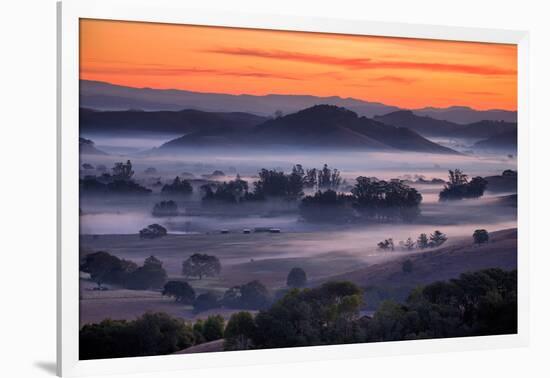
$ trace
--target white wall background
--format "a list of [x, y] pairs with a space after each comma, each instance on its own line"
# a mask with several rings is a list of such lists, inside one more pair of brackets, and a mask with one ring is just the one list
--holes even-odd
[[[2, 170], [0, 218], [1, 229], [0, 266], [1, 291], [0, 322], [0, 376], [7, 378], [53, 376], [55, 360], [55, 178], [56, 170], [55, 97], [56, 25], [54, 0], [3, 1], [0, 17], [0, 166]], [[340, 18], [359, 18], [367, 20], [529, 30], [531, 34], [531, 174], [530, 198], [532, 207], [531, 231], [533, 238], [531, 249], [531, 347], [518, 349], [349, 360], [342, 362], [324, 362], [191, 372], [162, 376], [215, 377], [291, 377], [398, 376], [447, 377], [550, 377], [549, 356], [550, 290], [550, 253], [547, 240], [548, 189], [550, 182], [547, 168], [550, 121], [550, 14], [548, 3], [543, 0], [414, 0], [340, 0], [336, 1], [278, 0], [236, 0], [226, 1], [203, 0], [199, 2], [187, 1], [189, 6], [214, 9], [227, 9]]]

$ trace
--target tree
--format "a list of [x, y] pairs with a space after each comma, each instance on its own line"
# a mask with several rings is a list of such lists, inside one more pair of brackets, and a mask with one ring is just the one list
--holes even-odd
[[208, 317], [203, 324], [202, 329], [202, 333], [204, 337], [207, 342], [224, 338], [224, 329], [225, 323], [223, 317], [219, 315], [214, 315]]
[[392, 238], [388, 238], [390, 239], [385, 239], [384, 241], [380, 242], [377, 244], [379, 249], [385, 250], [389, 250], [394, 251], [394, 243]]
[[474, 231], [473, 236], [474, 242], [475, 244], [479, 244], [488, 243], [489, 241], [489, 233], [484, 229], [478, 229]]
[[232, 287], [225, 292], [222, 301], [223, 305], [228, 308], [245, 309], [249, 309], [253, 310], [262, 309], [268, 307], [271, 302], [271, 295], [265, 286], [259, 281], [255, 280], [239, 286]]
[[172, 200], [167, 200], [169, 201], [162, 201], [154, 205], [153, 212], [152, 210], [152, 215], [156, 217], [175, 216], [179, 215], [178, 208], [176, 202]]
[[167, 274], [165, 270], [162, 266], [162, 262], [153, 256], [151, 256], [145, 259], [143, 266], [139, 267], [128, 276], [126, 285], [129, 289], [138, 290], [158, 289], [163, 287], [167, 277]]
[[126, 163], [120, 162], [115, 163], [115, 164], [112, 169], [112, 175], [114, 179], [119, 180], [127, 181], [131, 180], [133, 175], [134, 175], [134, 171], [132, 169], [132, 165], [130, 160], [126, 160], [128, 161]]
[[131, 273], [137, 269], [137, 265], [131, 261], [123, 260], [104, 251], [99, 251], [85, 256], [81, 265], [80, 266], [80, 270], [86, 273], [89, 273], [92, 280], [100, 287], [104, 283], [123, 284], [126, 279], [127, 275]]
[[429, 246], [432, 247], [436, 247], [440, 246], [447, 241], [447, 236], [443, 233], [438, 230], [435, 230], [433, 234], [430, 235], [430, 239]]
[[178, 281], [168, 281], [164, 286], [163, 290], [162, 295], [174, 297], [176, 302], [187, 304], [192, 304], [195, 299], [195, 292], [193, 288], [186, 282]]
[[416, 246], [416, 242], [410, 237], [404, 242], [403, 246], [408, 250], [413, 250], [415, 247]]
[[216, 308], [218, 308], [220, 304], [219, 305], [218, 297], [214, 293], [209, 292], [201, 294], [194, 299], [193, 305], [195, 312], [200, 312]]
[[197, 253], [192, 255], [186, 260], [182, 263], [182, 274], [187, 277], [199, 277], [200, 281], [204, 277], [210, 277], [215, 276], [220, 274], [221, 270], [221, 265], [219, 259], [215, 256], [204, 254], [199, 254]]
[[297, 288], [303, 287], [306, 285], [307, 281], [307, 277], [305, 271], [301, 268], [297, 267], [293, 267], [295, 268], [292, 268], [287, 277], [287, 285], [288, 287]]
[[240, 286], [242, 308], [249, 309], [262, 309], [268, 307], [271, 301], [271, 297], [269, 292], [267, 288], [259, 281], [255, 280]]
[[303, 168], [299, 163], [292, 168], [292, 172], [288, 177], [288, 187], [287, 191], [289, 196], [294, 197], [298, 197], [303, 195], [304, 178], [305, 174]]
[[417, 240], [417, 244], [418, 248], [423, 249], [428, 248], [429, 246], [429, 240], [427, 234], [423, 233], [421, 233], [418, 238]]
[[314, 169], [307, 169], [306, 172], [303, 182], [304, 182], [304, 187], [309, 188], [318, 189], [318, 181], [317, 176], [318, 178], [317, 168], [312, 168]]
[[244, 350], [251, 349], [253, 346], [252, 340], [254, 337], [256, 330], [256, 325], [252, 316], [249, 312], [239, 312], [231, 315], [224, 332], [224, 350]]
[[320, 171], [318, 171], [318, 177], [317, 179], [318, 187], [322, 189], [337, 189], [341, 183], [341, 179], [340, 172], [336, 169], [331, 170], [326, 163]]
[[413, 269], [413, 264], [411, 260], [409, 258], [402, 263], [402, 269], [403, 273], [411, 273]]
[[153, 239], [165, 236], [167, 235], [167, 229], [162, 226], [158, 224], [152, 224], [139, 231], [140, 237], [140, 238], [145, 239]]

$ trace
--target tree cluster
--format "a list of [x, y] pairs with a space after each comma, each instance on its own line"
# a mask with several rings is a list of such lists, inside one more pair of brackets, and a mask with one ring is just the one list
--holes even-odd
[[86, 176], [80, 180], [80, 188], [82, 192], [94, 193], [123, 194], [148, 194], [152, 192], [151, 190], [140, 185], [132, 179], [134, 172], [132, 168], [132, 164], [129, 159], [126, 163], [120, 162], [115, 163], [115, 164], [111, 170], [111, 174], [105, 173], [98, 177], [94, 176]]
[[174, 318], [164, 313], [146, 313], [135, 320], [131, 321], [107, 319], [97, 324], [87, 324], [81, 328], [79, 336], [79, 356], [81, 360], [93, 359], [127, 357], [173, 354], [177, 351], [195, 345], [195, 339], [191, 326], [182, 320]]
[[181, 180], [177, 175], [171, 184], [165, 184], [160, 191], [164, 194], [175, 195], [188, 195], [193, 192], [193, 188], [191, 184], [188, 180]]
[[453, 170], [449, 170], [449, 179], [444, 188], [439, 195], [439, 201], [454, 200], [458, 200], [468, 198], [476, 198], [481, 197], [484, 193], [488, 184], [486, 180], [481, 177], [475, 177], [468, 181], [468, 176], [458, 169]]
[[[225, 326], [221, 316], [211, 316], [204, 321], [199, 320], [192, 326], [182, 321], [161, 313], [156, 314], [148, 313], [133, 321], [120, 321], [106, 320], [98, 324], [85, 325], [80, 332], [80, 359], [124, 357], [168, 354], [195, 344], [224, 338], [224, 350], [237, 350], [405, 340], [450, 337], [459, 337], [510, 334], [517, 334], [517, 271], [504, 271], [500, 269], [488, 269], [475, 272], [462, 274], [459, 278], [444, 282], [437, 282], [412, 290], [404, 303], [383, 301], [372, 317], [360, 316], [363, 297], [363, 291], [351, 282], [327, 282], [319, 287], [308, 289], [292, 289], [271, 306], [254, 315], [244, 311], [233, 314]], [[403, 264], [403, 272], [409, 272], [414, 267]]]
[[103, 251], [100, 251], [86, 255], [81, 263], [80, 268], [82, 272], [89, 273], [91, 278], [100, 288], [102, 284], [112, 284], [135, 290], [158, 289], [163, 286], [167, 276], [166, 272], [162, 266], [162, 262], [153, 256], [147, 258], [142, 266], [139, 266], [133, 262], [119, 258]]
[[356, 182], [351, 190], [351, 194], [338, 193], [331, 189], [324, 191], [318, 191], [314, 194], [303, 198], [300, 208], [302, 216], [307, 220], [317, 221], [337, 219], [350, 221], [360, 219], [382, 221], [392, 221], [398, 219], [409, 221], [414, 219], [419, 213], [419, 206], [422, 200], [422, 196], [417, 190], [406, 185], [400, 180], [385, 181], [367, 177], [357, 177]]
[[178, 209], [177, 203], [175, 201], [171, 200], [164, 200], [160, 202], [155, 204], [152, 211], [152, 215], [156, 217], [163, 217], [176, 216], [179, 214]]
[[[462, 274], [459, 278], [444, 282], [438, 282], [413, 290], [404, 304], [386, 300], [381, 304], [372, 318], [358, 316], [362, 298], [361, 289], [348, 282], [330, 282], [318, 288], [291, 291], [269, 309], [259, 313], [253, 318], [241, 314], [230, 320], [226, 329], [226, 348], [231, 349], [286, 347], [365, 342], [393, 341], [430, 338], [512, 334], [517, 332], [517, 271], [506, 272], [499, 269], [488, 269], [476, 272]], [[405, 261], [402, 268], [406, 272], [412, 271], [413, 266]], [[231, 324], [232, 332], [227, 332]]]

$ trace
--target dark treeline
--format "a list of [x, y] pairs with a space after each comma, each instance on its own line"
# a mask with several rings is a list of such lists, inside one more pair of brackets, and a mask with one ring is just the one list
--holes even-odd
[[124, 194], [148, 194], [152, 192], [151, 190], [136, 183], [133, 179], [134, 172], [132, 168], [132, 164], [129, 160], [125, 163], [121, 162], [116, 163], [111, 170], [111, 173], [104, 173], [99, 176], [89, 175], [80, 180], [80, 189], [82, 193], [101, 193]]
[[261, 169], [258, 173], [258, 180], [253, 183], [253, 187], [249, 188], [248, 182], [242, 180], [238, 174], [236, 179], [228, 182], [218, 183], [211, 183], [201, 186], [204, 193], [203, 201], [218, 201], [228, 203], [240, 203], [248, 201], [263, 201], [268, 199], [279, 198], [287, 200], [299, 200], [304, 194], [304, 189], [337, 189], [343, 182], [337, 169], [331, 169], [325, 164], [322, 169], [310, 169], [304, 170], [301, 164], [296, 164], [288, 174], [282, 171], [275, 170]]
[[459, 278], [444, 282], [437, 282], [412, 290], [404, 303], [389, 301], [382, 302], [372, 317], [360, 315], [359, 310], [364, 307], [362, 290], [351, 282], [328, 282], [316, 288], [292, 289], [272, 305], [255, 315], [245, 312], [234, 313], [225, 326], [220, 318], [211, 319], [209, 327], [200, 321], [196, 331], [191, 325], [163, 314], [147, 314], [131, 322], [106, 320], [98, 324], [85, 325], [80, 332], [80, 359], [168, 354], [205, 341], [207, 333], [210, 339], [224, 338], [224, 350], [256, 349], [369, 342], [508, 334], [517, 333], [517, 271], [506, 272], [499, 269], [488, 269], [480, 271], [462, 274]]
[[[259, 179], [253, 183], [253, 190], [249, 189], [249, 183], [237, 176], [236, 180], [220, 183], [210, 183], [203, 186], [203, 203], [243, 203], [278, 198], [294, 201], [298, 200], [300, 205], [300, 212], [304, 219], [311, 221], [331, 221], [346, 222], [363, 219], [379, 221], [392, 221], [398, 219], [409, 221], [417, 217], [420, 211], [419, 206], [422, 200], [421, 194], [415, 189], [410, 187], [400, 180], [385, 181], [369, 177], [357, 177], [350, 193], [344, 193], [337, 191], [344, 183], [338, 170], [329, 168], [326, 163], [322, 169], [305, 169], [298, 164], [293, 167], [291, 172], [287, 174], [281, 171], [263, 169], [258, 173]], [[304, 189], [314, 189], [314, 195], [304, 195]]]
[[101, 288], [103, 284], [112, 284], [136, 290], [159, 289], [163, 287], [167, 277], [167, 274], [163, 266], [162, 262], [153, 256], [147, 257], [141, 267], [131, 261], [119, 258], [103, 251], [99, 251], [85, 256], [82, 261], [80, 267], [80, 271], [90, 274], [90, 278]]
[[409, 221], [415, 219], [420, 213], [419, 206], [422, 200], [422, 196], [417, 190], [406, 185], [400, 180], [385, 181], [366, 177], [358, 177], [355, 184], [351, 190], [351, 194], [338, 193], [334, 190], [318, 191], [313, 195], [304, 197], [300, 206], [301, 214], [305, 219], [313, 221], [333, 220], [346, 221], [363, 219], [381, 221], [390, 221], [398, 219]]

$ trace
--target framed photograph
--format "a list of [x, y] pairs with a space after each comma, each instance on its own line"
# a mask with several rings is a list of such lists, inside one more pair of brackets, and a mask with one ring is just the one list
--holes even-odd
[[519, 346], [528, 343], [528, 230], [527, 197], [528, 169], [527, 32], [512, 31], [207, 11], [187, 9], [171, 1], [64, 1], [58, 5], [58, 199], [58, 374], [65, 376], [124, 373], [239, 365]]

